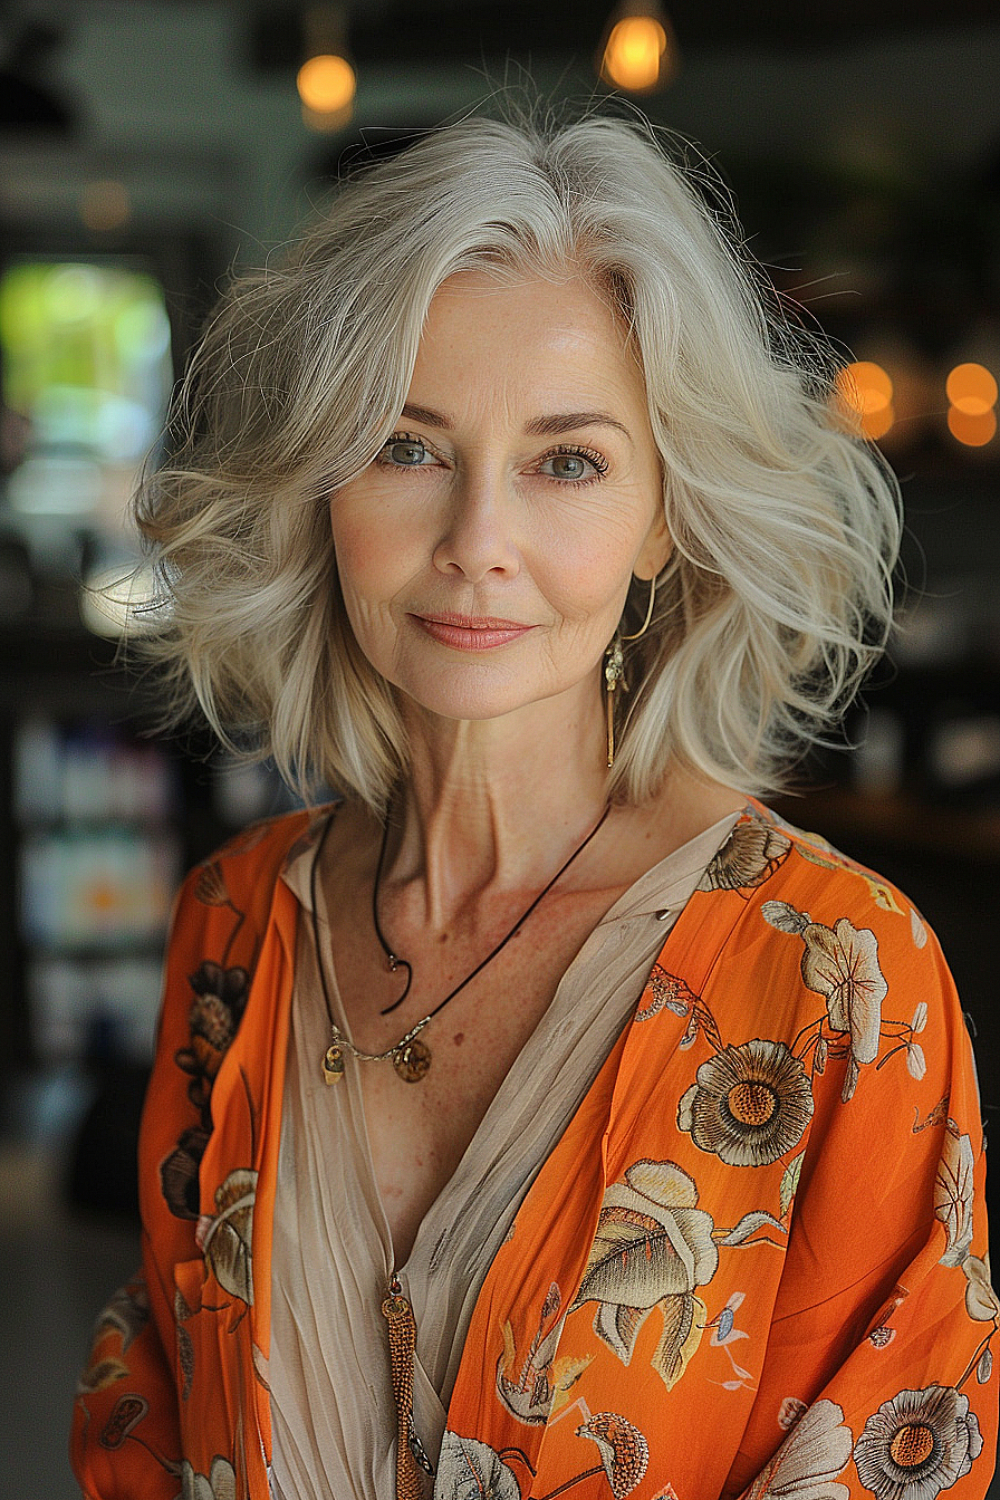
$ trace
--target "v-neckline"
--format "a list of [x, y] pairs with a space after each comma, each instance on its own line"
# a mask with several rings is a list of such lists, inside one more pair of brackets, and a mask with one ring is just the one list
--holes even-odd
[[[737, 822], [747, 814], [750, 801], [739, 810], [720, 818], [651, 866], [628, 887], [593, 928], [559, 980], [552, 997], [502, 1081], [454, 1169], [424, 1213], [405, 1261], [399, 1264], [383, 1196], [376, 1176], [363, 1083], [359, 1082], [359, 1140], [363, 1156], [357, 1167], [366, 1174], [371, 1200], [378, 1210], [377, 1235], [391, 1273], [405, 1280], [431, 1229], [437, 1229], [434, 1245], [424, 1258], [430, 1263], [443, 1228], [435, 1225], [442, 1203], [458, 1195], [459, 1186], [482, 1153], [482, 1141], [491, 1122], [506, 1109], [510, 1092], [516, 1088], [545, 1039], [545, 1033], [558, 1025], [561, 1018], [559, 1002], [574, 970], [601, 937], [601, 929], [617, 921], [636, 917], [635, 895], [647, 885], [658, 885], [657, 872], [680, 859], [688, 851], [718, 834], [704, 858], [699, 857], [696, 870], [687, 869], [673, 878], [667, 887], [687, 887], [691, 877], [704, 869]], [[306, 891], [318, 893], [316, 916], [324, 950], [322, 958], [316, 953], [317, 963], [325, 961], [333, 1019], [346, 1038], [352, 1039], [336, 973], [325, 894], [320, 882], [312, 882], [312, 870], [322, 848], [322, 834], [311, 851], [302, 851], [311, 860]], [[693, 893], [690, 889], [650, 963], [659, 963]], [[324, 833], [343, 804], [338, 801], [330, 811]], [[293, 880], [288, 882], [303, 908], [303, 894]], [[627, 1013], [618, 1034], [629, 1023]], [[640, 995], [630, 1009], [642, 999]]]

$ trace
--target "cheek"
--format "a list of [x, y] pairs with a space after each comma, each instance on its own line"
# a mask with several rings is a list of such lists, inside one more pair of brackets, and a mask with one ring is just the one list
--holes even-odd
[[618, 509], [602, 507], [598, 516], [578, 514], [539, 537], [532, 571], [542, 590], [564, 618], [581, 621], [610, 612], [616, 619], [628, 589], [632, 568], [643, 539], [638, 533], [633, 508], [625, 505]]
[[405, 549], [397, 545], [387, 546], [385, 528], [380, 528], [368, 509], [341, 502], [337, 496], [331, 506], [331, 525], [337, 569], [343, 595], [353, 624], [356, 610], [366, 615], [384, 605], [396, 591], [402, 576]]
[[392, 655], [390, 623], [386, 607], [388, 589], [391, 598], [391, 580], [386, 578], [387, 549], [378, 546], [368, 527], [335, 525], [333, 531], [336, 566], [344, 610], [352, 633], [363, 654], [376, 669], [384, 675]]

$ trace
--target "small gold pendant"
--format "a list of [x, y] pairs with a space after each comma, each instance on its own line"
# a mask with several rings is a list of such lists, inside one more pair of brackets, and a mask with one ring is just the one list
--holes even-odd
[[392, 1053], [393, 1066], [398, 1075], [407, 1083], [415, 1083], [421, 1081], [431, 1066], [431, 1053], [429, 1048], [417, 1038]]
[[324, 1056], [323, 1062], [324, 1080], [327, 1085], [332, 1085], [339, 1081], [345, 1072], [344, 1055], [342, 1049], [338, 1044], [334, 1043], [327, 1050]]

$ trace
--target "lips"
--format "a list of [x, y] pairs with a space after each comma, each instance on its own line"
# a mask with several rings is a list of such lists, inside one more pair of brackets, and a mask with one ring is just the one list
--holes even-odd
[[479, 651], [492, 649], [513, 642], [534, 628], [533, 626], [496, 617], [470, 617], [448, 612], [440, 612], [430, 616], [414, 615], [410, 616], [423, 631], [440, 644], [459, 650]]
[[444, 611], [436, 612], [432, 614], [415, 617], [426, 622], [444, 624], [471, 630], [509, 630], [522, 631], [533, 627], [504, 618], [488, 616], [480, 617], [465, 616], [459, 613]]

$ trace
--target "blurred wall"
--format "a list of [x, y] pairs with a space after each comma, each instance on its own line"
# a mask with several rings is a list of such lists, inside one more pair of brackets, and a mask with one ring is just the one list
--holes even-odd
[[[65, 28], [66, 42], [54, 55], [50, 79], [80, 111], [79, 142], [73, 146], [6, 146], [0, 212], [8, 221], [65, 222], [74, 220], [80, 188], [89, 178], [119, 177], [128, 186], [137, 223], [210, 222], [234, 250], [251, 260], [288, 234], [309, 206], [310, 163], [319, 153], [318, 141], [303, 125], [291, 73], [254, 71], [249, 32], [254, 7], [227, 3], [153, 3], [143, 0], [24, 0], [7, 7], [7, 31], [23, 16], [48, 16]], [[1000, 17], [995, 25], [879, 36], [860, 42], [803, 52], [792, 35], [774, 34], [773, 44], [712, 49], [687, 47], [681, 33], [682, 69], [669, 91], [647, 102], [657, 119], [691, 137], [725, 169], [730, 156], [891, 156], [901, 152], [912, 161], [966, 165], [1000, 150], [1000, 120], [995, 102], [1000, 66]], [[505, 74], [502, 58], [481, 66], [377, 67], [360, 70], [354, 127], [422, 126], [480, 100]], [[568, 35], [564, 56], [535, 58], [532, 73], [541, 92], [563, 90], [585, 99], [594, 86], [588, 45]]]

